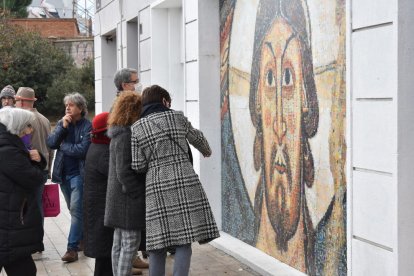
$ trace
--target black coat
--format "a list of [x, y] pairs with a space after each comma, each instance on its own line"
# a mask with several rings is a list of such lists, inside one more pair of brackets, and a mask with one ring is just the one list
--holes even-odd
[[83, 219], [84, 233], [83, 237], [84, 243], [84, 253], [86, 256], [95, 258], [110, 257], [113, 240], [113, 229], [104, 226], [105, 203], [106, 197], [109, 162], [109, 145], [101, 144], [91, 144], [86, 157], [83, 202], [83, 209], [84, 215]]
[[110, 227], [131, 230], [145, 230], [145, 174], [139, 174], [132, 170], [131, 165], [132, 160], [131, 153], [131, 132], [130, 127], [125, 127], [113, 126], [108, 129], [108, 134], [111, 138], [110, 149], [110, 159], [108, 183], [108, 187], [106, 200], [105, 219], [105, 225]]
[[42, 162], [32, 162], [26, 149], [20, 138], [7, 132], [6, 127], [0, 123], [0, 232], [0, 266], [4, 265], [30, 255], [35, 252], [44, 250], [43, 241], [43, 231], [41, 214], [36, 199], [36, 192], [44, 180], [43, 170], [46, 166], [46, 160], [42, 157]]

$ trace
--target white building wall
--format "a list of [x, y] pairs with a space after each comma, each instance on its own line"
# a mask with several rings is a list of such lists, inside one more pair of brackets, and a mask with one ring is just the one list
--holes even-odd
[[397, 96], [398, 92], [397, 79], [398, 64], [397, 59], [397, 1], [382, 1], [362, 0], [352, 2], [350, 47], [351, 47], [350, 69], [351, 79], [351, 114], [351, 159], [350, 163], [352, 192], [350, 196], [352, 204], [351, 211], [352, 215], [351, 228], [351, 259], [350, 268], [352, 275], [396, 275], [397, 250], [396, 237], [398, 231], [397, 224], [397, 198], [396, 194], [398, 185], [397, 176]]
[[398, 5], [398, 74], [397, 83], [398, 87], [397, 116], [398, 129], [396, 134], [398, 142], [397, 151], [398, 169], [397, 173], [398, 185], [398, 203], [397, 207], [398, 213], [398, 218], [396, 222], [398, 226], [398, 237], [397, 241], [398, 257], [398, 271], [399, 275], [413, 275], [414, 267], [413, 257], [414, 245], [414, 238], [413, 234], [414, 224], [414, 211], [413, 204], [414, 187], [413, 183], [414, 175], [414, 148], [413, 144], [414, 138], [414, 99], [413, 95], [414, 81], [413, 75], [414, 53], [414, 38], [413, 34], [414, 18], [414, 1], [410, 0], [399, 0]]
[[350, 49], [352, 53], [350, 61], [352, 111], [351, 128], [351, 148], [352, 191], [351, 264], [350, 268], [353, 275], [412, 275], [413, 267], [412, 256], [414, 245], [412, 230], [414, 226], [414, 217], [412, 196], [414, 192], [412, 183], [413, 175], [413, 148], [412, 144], [414, 133], [412, 120], [414, 100], [412, 96], [413, 81], [412, 72], [414, 39], [409, 30], [414, 22], [413, 18], [414, 2], [409, 0], [360, 0], [352, 2], [352, 27]]

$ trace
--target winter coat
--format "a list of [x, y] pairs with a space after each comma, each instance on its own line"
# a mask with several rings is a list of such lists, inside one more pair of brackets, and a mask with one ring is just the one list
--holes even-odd
[[4, 125], [0, 123], [0, 228], [0, 267], [11, 262], [30, 256], [33, 253], [44, 250], [43, 241], [43, 231], [41, 214], [36, 199], [36, 192], [44, 182], [43, 170], [46, 168], [46, 159], [42, 156], [41, 162], [34, 162], [30, 160], [29, 154], [20, 138], [16, 135], [10, 134]]
[[94, 258], [101, 258], [110, 257], [112, 248], [113, 238], [113, 229], [104, 226], [104, 217], [109, 165], [109, 145], [105, 144], [96, 144], [92, 143], [89, 148], [86, 158], [85, 167], [85, 179], [83, 189], [83, 228], [84, 226], [83, 232], [84, 252], [86, 256]]
[[193, 128], [182, 112], [168, 110], [168, 111], [153, 113], [137, 121], [132, 127], [131, 145], [132, 149], [132, 168], [138, 172], [146, 172], [146, 232], [147, 249], [152, 250], [191, 243], [198, 240], [202, 244], [220, 236], [208, 200], [197, 175], [194, 170], [189, 160], [188, 153], [187, 141], [204, 154], [210, 154], [211, 150], [201, 131]]
[[107, 194], [106, 198], [105, 219], [105, 226], [130, 230], [145, 230], [145, 175], [137, 174], [131, 167], [131, 132], [130, 127], [111, 126], [108, 130], [108, 135], [111, 139], [110, 146], [110, 152], [109, 173]]
[[[47, 145], [52, 149], [57, 149], [54, 163], [52, 177], [52, 181], [58, 183], [62, 183], [64, 159], [64, 155], [75, 157], [79, 159], [79, 169], [81, 177], [85, 176], [84, 175], [84, 170], [85, 160], [88, 149], [91, 142], [90, 133], [92, 129], [91, 122], [85, 118], [83, 118], [77, 122], [76, 121], [76, 125], [70, 124], [68, 128], [64, 128], [62, 120], [58, 122], [53, 133], [48, 136], [47, 141]], [[69, 132], [69, 128], [72, 128], [75, 127], [75, 144], [65, 142]]]

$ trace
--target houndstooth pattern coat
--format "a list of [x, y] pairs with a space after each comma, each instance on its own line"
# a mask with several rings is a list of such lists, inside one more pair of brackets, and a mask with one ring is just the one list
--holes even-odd
[[152, 250], [191, 243], [197, 241], [201, 243], [208, 242], [220, 236], [207, 198], [198, 177], [189, 160], [187, 150], [187, 141], [202, 153], [208, 155], [212, 153], [207, 141], [200, 130], [194, 129], [182, 112], [170, 110], [169, 111], [154, 113], [142, 118], [132, 126], [131, 144], [132, 148], [132, 168], [139, 172], [146, 172], [146, 231], [147, 250]]

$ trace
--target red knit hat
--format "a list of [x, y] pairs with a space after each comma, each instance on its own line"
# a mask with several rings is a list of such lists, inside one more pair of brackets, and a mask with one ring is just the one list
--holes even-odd
[[104, 112], [95, 116], [92, 121], [92, 132], [93, 134], [105, 131], [106, 129], [107, 131], [107, 122], [109, 114], [108, 112]]
[[107, 129], [107, 123], [109, 114], [108, 112], [104, 112], [95, 116], [92, 121], [92, 129], [91, 133], [92, 139], [92, 143], [103, 144], [109, 144], [110, 140], [105, 134], [105, 132]]

